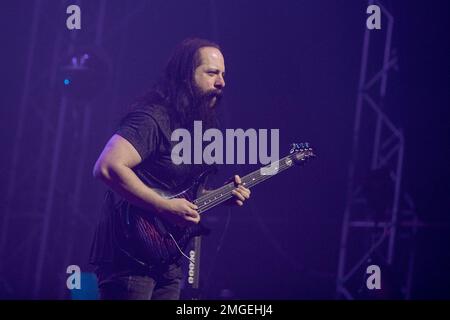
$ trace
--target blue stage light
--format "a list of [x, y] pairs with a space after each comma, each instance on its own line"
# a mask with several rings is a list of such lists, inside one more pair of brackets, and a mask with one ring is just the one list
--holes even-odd
[[71, 300], [99, 300], [98, 281], [95, 273], [89, 272], [81, 272], [81, 289], [74, 289], [70, 290]]
[[70, 84], [70, 80], [68, 79], [64, 79], [64, 83], [66, 86]]

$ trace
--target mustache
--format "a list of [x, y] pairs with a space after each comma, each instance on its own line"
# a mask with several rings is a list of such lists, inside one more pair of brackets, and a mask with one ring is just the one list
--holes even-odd
[[221, 89], [212, 89], [205, 94], [205, 98], [208, 99], [216, 97], [217, 98], [222, 98], [223, 94], [223, 90]]

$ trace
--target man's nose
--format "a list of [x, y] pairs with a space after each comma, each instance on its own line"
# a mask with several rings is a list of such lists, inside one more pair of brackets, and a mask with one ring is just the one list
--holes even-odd
[[224, 77], [219, 76], [216, 80], [214, 85], [216, 89], [221, 89], [225, 87], [225, 82], [223, 78]]

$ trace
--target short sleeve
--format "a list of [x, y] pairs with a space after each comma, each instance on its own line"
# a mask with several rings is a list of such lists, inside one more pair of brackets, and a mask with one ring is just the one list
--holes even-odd
[[151, 114], [150, 109], [143, 107], [134, 110], [129, 113], [122, 119], [116, 132], [116, 133], [130, 142], [140, 155], [143, 160], [155, 153], [159, 145], [159, 135], [158, 124]]

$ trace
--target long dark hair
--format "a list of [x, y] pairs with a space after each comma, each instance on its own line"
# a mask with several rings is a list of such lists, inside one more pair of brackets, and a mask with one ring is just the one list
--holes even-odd
[[[201, 63], [199, 49], [205, 47], [213, 47], [220, 50], [219, 45], [208, 40], [196, 38], [188, 38], [181, 42], [174, 50], [169, 60], [159, 81], [153, 86], [151, 90], [138, 100], [140, 104], [145, 103], [150, 104], [155, 103], [163, 105], [168, 109], [172, 125], [190, 128], [193, 124], [193, 120], [204, 120], [205, 114], [204, 106], [200, 105], [196, 93], [196, 89], [194, 79], [194, 71]], [[212, 126], [210, 118], [208, 126]]]

